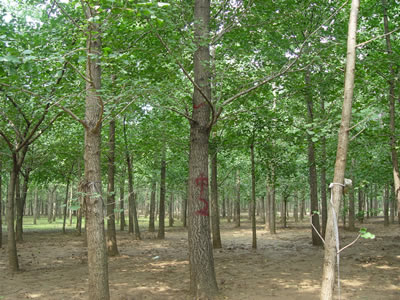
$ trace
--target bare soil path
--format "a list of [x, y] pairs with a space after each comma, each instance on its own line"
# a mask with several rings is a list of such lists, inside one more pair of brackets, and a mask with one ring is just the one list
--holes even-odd
[[[289, 228], [279, 229], [276, 235], [272, 236], [264, 230], [262, 226], [258, 226], [258, 250], [251, 250], [251, 231], [249, 223], [244, 222], [240, 229], [233, 228], [233, 224], [223, 224], [222, 229], [223, 248], [215, 250], [215, 263], [218, 283], [221, 293], [218, 299], [241, 300], [286, 299], [291, 300], [319, 300], [319, 290], [322, 271], [323, 249], [311, 246], [310, 229], [307, 223], [297, 224], [289, 223]], [[33, 299], [57, 300], [66, 299], [87, 299], [87, 257], [82, 238], [71, 233], [64, 235], [58, 232], [43, 233], [27, 232], [23, 243], [18, 245], [21, 272], [14, 274], [8, 273], [6, 247], [0, 250], [0, 300]], [[188, 293], [189, 280], [188, 275], [187, 232], [181, 228], [169, 228], [166, 234], [166, 239], [162, 241], [154, 239], [152, 234], [144, 233], [143, 241], [137, 241], [126, 233], [118, 233], [118, 242], [121, 256], [109, 259], [110, 292], [112, 300], [157, 300], [181, 300], [192, 299]], [[375, 240], [360, 240], [353, 246], [343, 251], [341, 259], [342, 300], [400, 300], [400, 227], [396, 224], [384, 229], [382, 218], [377, 218], [362, 225], [377, 236]], [[341, 245], [346, 245], [356, 237], [357, 233], [341, 230]]]

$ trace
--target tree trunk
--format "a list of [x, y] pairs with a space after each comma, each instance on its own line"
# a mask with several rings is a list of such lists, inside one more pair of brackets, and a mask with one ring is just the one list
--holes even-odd
[[117, 243], [116, 233], [115, 214], [115, 183], [115, 131], [116, 123], [114, 119], [111, 119], [109, 126], [109, 144], [108, 167], [108, 175], [107, 198], [107, 250], [109, 256], [115, 256], [119, 254]]
[[300, 220], [302, 221], [304, 220], [305, 212], [306, 214], [305, 203], [305, 196], [304, 191], [301, 191], [300, 208]]
[[240, 227], [240, 170], [238, 169], [236, 173], [236, 200], [234, 204], [234, 213], [235, 227]]
[[13, 153], [13, 166], [12, 170], [10, 174], [10, 179], [8, 187], [7, 204], [7, 235], [8, 239], [7, 243], [8, 263], [9, 268], [11, 272], [15, 272], [19, 270], [18, 258], [14, 228], [14, 221], [15, 217], [14, 212], [14, 202], [16, 186], [16, 183], [20, 167], [18, 166], [16, 154]]
[[298, 192], [296, 191], [294, 195], [294, 198], [293, 213], [295, 223], [297, 223], [299, 220], [298, 212], [299, 214], [298, 207]]
[[100, 35], [101, 29], [98, 23], [93, 22], [96, 16], [96, 10], [88, 6], [84, 8], [88, 26], [87, 30], [88, 34], [86, 46], [87, 54], [86, 77], [91, 80], [86, 82], [85, 124], [85, 147], [84, 151], [85, 171], [85, 180], [84, 185], [86, 209], [86, 231], [88, 251], [89, 287], [89, 300], [96, 300], [109, 299], [108, 270], [108, 264], [104, 224], [104, 209], [103, 200], [101, 196], [102, 191], [101, 184], [101, 162], [100, 158], [101, 146], [101, 129], [103, 113], [103, 102], [99, 93], [101, 86], [101, 71], [100, 56], [102, 52], [101, 38]]
[[153, 178], [151, 190], [150, 203], [149, 223], [149, 232], [154, 232], [155, 230], [155, 208], [156, 200], [156, 182], [155, 178]]
[[157, 234], [158, 239], [164, 239], [165, 237], [165, 209], [166, 187], [166, 159], [165, 154], [166, 156], [165, 149], [163, 151], [161, 162], [161, 173], [160, 190], [159, 211], [159, 221], [158, 236]]
[[[315, 154], [315, 144], [312, 139], [313, 137], [309, 134], [307, 135], [308, 145], [308, 154], [309, 174], [310, 196], [310, 200], [312, 220], [313, 227], [311, 227], [312, 235], [312, 245], [322, 245], [322, 241], [318, 233], [320, 232], [319, 211], [318, 199], [317, 180], [317, 174]], [[312, 126], [311, 129], [313, 129], [313, 101], [311, 93], [311, 87], [310, 74], [308, 70], [305, 73], [306, 94], [307, 108], [308, 120], [308, 124]]]
[[[388, 81], [389, 83], [389, 99], [390, 131], [390, 140], [391, 156], [393, 172], [395, 195], [396, 202], [400, 204], [400, 178], [398, 156], [396, 148], [396, 138], [395, 115], [395, 79], [396, 77], [395, 70], [391, 61], [389, 66], [390, 77]], [[388, 60], [392, 61], [394, 59], [391, 45], [391, 41], [389, 31], [387, 8], [388, 5], [386, 0], [382, 0], [383, 10], [383, 14], [384, 28], [386, 43], [386, 49], [388, 56]]]
[[2, 162], [0, 159], [0, 248], [2, 248], [3, 244], [3, 236], [2, 229], [3, 231], [2, 225], [3, 219], [2, 219], [4, 211], [3, 208], [2, 188], [2, 175], [3, 171], [2, 166]]
[[396, 200], [395, 195], [395, 188], [393, 184], [391, 185], [390, 202], [389, 204], [390, 208], [390, 223], [393, 224], [394, 224], [395, 220], [395, 204]]
[[217, 164], [217, 153], [218, 155], [217, 149], [212, 149], [210, 154], [211, 162], [211, 182], [210, 180], [211, 186], [211, 219], [212, 233], [213, 249], [222, 248], [222, 244], [221, 240], [220, 231], [219, 209], [218, 202], [218, 187]]
[[69, 176], [67, 177], [66, 192], [63, 207], [63, 226], [62, 231], [64, 235], [66, 232], [66, 224], [67, 214], [68, 200], [69, 190], [70, 180]]
[[322, 300], [332, 300], [335, 280], [335, 270], [337, 254], [339, 247], [337, 220], [339, 206], [343, 192], [344, 178], [346, 163], [349, 135], [349, 128], [351, 117], [352, 100], [353, 96], [355, 71], [357, 19], [359, 6], [359, 0], [352, 0], [348, 32], [347, 53], [343, 108], [342, 109], [342, 117], [338, 139], [338, 144], [333, 182], [331, 185], [332, 191], [331, 208], [329, 209], [325, 241], [324, 261], [322, 283], [320, 298]]
[[355, 161], [356, 160], [352, 159], [350, 174], [350, 179], [352, 180], [353, 184], [353, 185], [350, 189], [349, 194], [349, 222], [348, 227], [350, 231], [355, 231], [355, 205], [354, 188], [354, 180], [353, 171], [355, 167]]
[[358, 219], [361, 224], [363, 223], [364, 219], [364, 194], [362, 188], [360, 187], [358, 191]]
[[[321, 204], [322, 226], [322, 232], [321, 230], [322, 237], [325, 237], [327, 218], [327, 195], [326, 174], [326, 167], [327, 163], [326, 152], [326, 137], [322, 135], [321, 140], [321, 169], [320, 180], [321, 192], [320, 190], [321, 196]], [[325, 108], [324, 101], [322, 98], [321, 105], [322, 117], [326, 116], [325, 115]]]
[[283, 228], [287, 228], [287, 196], [285, 191], [282, 196], [282, 200], [281, 207], [282, 207], [281, 214], [281, 220]]
[[266, 213], [265, 202], [265, 198], [263, 195], [260, 199], [260, 201], [261, 209], [260, 207], [261, 213], [262, 223], [265, 224], [266, 224]]
[[256, 186], [255, 167], [254, 146], [254, 139], [253, 137], [253, 141], [250, 146], [251, 154], [251, 184], [252, 188], [251, 193], [251, 200], [252, 204], [251, 211], [252, 233], [252, 249], [257, 249], [257, 245], [256, 224], [256, 216], [255, 212], [256, 208]]
[[121, 174], [120, 183], [120, 199], [119, 203], [120, 213], [120, 231], [124, 231], [126, 223], [125, 220], [125, 210], [124, 206], [125, 196], [124, 194], [125, 190], [125, 168]]
[[171, 191], [170, 195], [170, 199], [168, 205], [168, 209], [169, 223], [169, 227], [173, 227], [174, 221], [173, 209], [174, 207], [174, 199], [172, 191]]
[[222, 193], [222, 218], [226, 218], [227, 215], [226, 210], [227, 210], [226, 207], [226, 202], [225, 191], [223, 188]]
[[16, 241], [18, 242], [22, 242], [23, 240], [23, 215], [24, 211], [23, 200], [21, 196], [20, 178], [20, 174], [18, 174], [16, 179], [15, 192], [16, 213], [17, 214], [15, 227], [16, 225]]
[[129, 206], [128, 211], [129, 209], [129, 228], [128, 232], [133, 234], [134, 232], [135, 234], [135, 238], [139, 240], [141, 239], [140, 234], [140, 233], [137, 214], [136, 203], [135, 195], [133, 187], [133, 172], [131, 156], [129, 153], [126, 153], [127, 166], [128, 174], [128, 180], [129, 200], [128, 202]]
[[39, 209], [38, 194], [38, 189], [39, 188], [35, 187], [34, 196], [33, 214], [33, 224], [36, 225], [37, 223]]
[[268, 180], [267, 187], [267, 199], [268, 219], [268, 225], [270, 233], [271, 234], [276, 234], [276, 220], [275, 193], [275, 189], [273, 181], [269, 182]]
[[384, 204], [384, 225], [385, 227], [389, 226], [389, 192], [389, 187], [386, 183], [384, 191], [384, 200], [383, 198]]
[[[211, 90], [210, 81], [211, 75], [210, 64], [211, 60], [210, 55], [210, 48], [207, 42], [209, 40], [210, 6], [210, 0], [195, 0], [194, 5], [194, 37], [196, 46], [196, 50], [193, 57], [194, 61], [194, 81], [196, 85], [193, 95], [193, 109], [190, 124], [189, 180], [188, 217], [189, 264], [190, 272], [190, 291], [193, 296], [198, 299], [207, 299], [212, 298], [217, 294], [218, 290], [214, 266], [213, 252], [210, 234], [209, 207], [208, 178], [208, 172], [209, 140], [211, 127], [210, 116], [210, 105], [207, 101], [211, 101]], [[199, 86], [202, 90], [202, 94], [198, 88]]]
[[182, 217], [183, 227], [187, 228], [187, 218], [188, 200], [188, 189], [189, 185], [187, 182], [186, 187], [186, 193], [183, 200]]

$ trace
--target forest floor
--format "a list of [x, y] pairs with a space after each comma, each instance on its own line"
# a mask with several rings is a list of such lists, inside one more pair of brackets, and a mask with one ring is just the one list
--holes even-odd
[[[233, 224], [226, 223], [222, 225], [222, 233], [223, 248], [214, 251], [215, 265], [220, 293], [219, 299], [244, 300], [281, 299], [296, 300], [309, 300], [318, 299], [322, 272], [323, 248], [311, 246], [311, 231], [307, 223], [288, 223], [288, 229], [278, 228], [276, 235], [271, 235], [264, 230], [263, 226], [258, 226], [258, 250], [251, 250], [251, 230], [249, 222], [243, 222], [241, 228], [233, 228]], [[18, 245], [21, 272], [12, 275], [7, 269], [7, 254], [5, 248], [0, 249], [0, 300], [29, 299], [59, 300], [64, 299], [88, 299], [87, 256], [83, 243], [83, 238], [71, 233], [64, 235], [59, 232], [26, 232], [24, 238], [24, 242]], [[154, 239], [154, 234], [143, 233], [143, 240], [137, 241], [125, 232], [118, 232], [120, 256], [109, 259], [109, 275], [111, 300], [128, 300], [180, 300], [193, 299], [188, 295], [189, 277], [186, 230], [180, 227], [167, 228], [165, 241]], [[374, 240], [361, 239], [354, 245], [342, 252], [340, 265], [341, 289], [341, 299], [346, 300], [369, 299], [400, 300], [400, 227], [396, 224], [384, 229], [382, 218], [374, 218], [362, 225], [377, 236]], [[358, 233], [341, 230], [341, 245], [346, 245], [356, 237]]]

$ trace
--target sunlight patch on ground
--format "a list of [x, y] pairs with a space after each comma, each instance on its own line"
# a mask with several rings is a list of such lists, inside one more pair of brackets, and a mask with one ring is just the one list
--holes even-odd
[[37, 299], [43, 296], [44, 295], [40, 293], [32, 294], [28, 293], [30, 294], [26, 294], [26, 295], [28, 298], [29, 299]]
[[316, 284], [315, 281], [307, 279], [306, 280], [302, 280], [298, 285], [298, 289], [304, 291], [316, 291], [316, 290], [320, 289], [320, 283]]
[[398, 267], [393, 267], [386, 265], [382, 265], [384, 266], [376, 266], [377, 269], [387, 270], [391, 270], [398, 269]]
[[343, 280], [342, 278], [341, 283], [342, 283], [346, 285], [346, 286], [353, 287], [360, 287], [364, 285], [364, 283], [358, 280]]

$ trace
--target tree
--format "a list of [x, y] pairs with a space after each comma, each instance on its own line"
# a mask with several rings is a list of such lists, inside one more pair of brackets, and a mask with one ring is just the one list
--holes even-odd
[[329, 300], [333, 299], [333, 294], [335, 278], [335, 259], [339, 250], [338, 243], [338, 228], [337, 224], [340, 201], [343, 193], [344, 182], [344, 178], [346, 163], [351, 115], [352, 101], [354, 89], [355, 66], [356, 58], [356, 43], [357, 21], [359, 6], [359, 0], [352, 0], [348, 30], [346, 69], [344, 91], [344, 98], [342, 112], [342, 119], [339, 132], [334, 176], [333, 183], [331, 187], [332, 191], [332, 203], [328, 215], [325, 243], [324, 261], [322, 283], [321, 292], [320, 296], [321, 300]]

